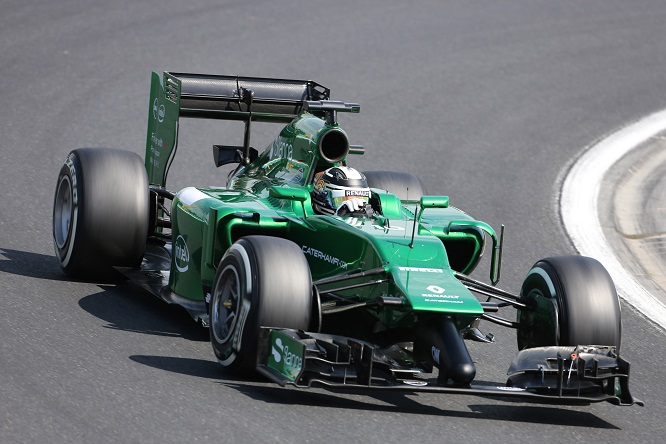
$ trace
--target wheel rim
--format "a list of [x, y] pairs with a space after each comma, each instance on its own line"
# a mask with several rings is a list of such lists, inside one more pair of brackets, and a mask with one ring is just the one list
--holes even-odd
[[211, 319], [212, 332], [215, 338], [219, 343], [224, 343], [229, 340], [234, 330], [236, 323], [239, 304], [240, 286], [240, 279], [237, 270], [231, 266], [227, 266], [222, 272], [213, 291], [212, 321]]
[[72, 218], [72, 189], [69, 177], [63, 176], [59, 182], [55, 197], [53, 221], [54, 225], [54, 238], [58, 248], [62, 249], [66, 243], [70, 235]]

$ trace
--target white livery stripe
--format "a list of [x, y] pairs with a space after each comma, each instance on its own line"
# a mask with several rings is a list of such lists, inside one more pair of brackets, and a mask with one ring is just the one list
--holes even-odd
[[205, 199], [210, 197], [196, 188], [192, 187], [188, 187], [180, 191], [177, 196], [181, 203], [186, 206], [189, 206], [200, 200]]

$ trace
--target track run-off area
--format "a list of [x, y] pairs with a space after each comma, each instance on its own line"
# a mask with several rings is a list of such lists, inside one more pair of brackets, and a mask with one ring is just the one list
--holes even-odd
[[[600, 192], [604, 177], [619, 160], [634, 150], [639, 150], [653, 138], [666, 130], [666, 109], [650, 115], [615, 132], [591, 145], [567, 170], [563, 182], [560, 200], [561, 216], [565, 227], [576, 248], [581, 254], [597, 258], [607, 269], [613, 278], [620, 296], [628, 303], [666, 330], [666, 307], [662, 294], [651, 294], [622, 264], [637, 259], [617, 252], [606, 237], [602, 225], [612, 230], [608, 221], [601, 222], [599, 206]], [[641, 202], [640, 192], [644, 189], [639, 183], [633, 190], [632, 198]], [[647, 217], [643, 212], [632, 217]]]

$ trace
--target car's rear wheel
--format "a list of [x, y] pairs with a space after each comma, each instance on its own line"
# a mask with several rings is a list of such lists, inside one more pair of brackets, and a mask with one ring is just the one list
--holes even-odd
[[256, 366], [257, 348], [261, 326], [307, 330], [310, 326], [313, 309], [312, 281], [308, 264], [300, 248], [294, 243], [284, 239], [267, 236], [247, 236], [237, 241], [227, 250], [218, 267], [212, 290], [210, 308], [210, 336], [213, 349], [218, 360], [227, 372], [234, 374], [253, 370]]
[[547, 258], [537, 262], [527, 274], [521, 289], [521, 301], [528, 305], [528, 309], [518, 311], [518, 345], [519, 349], [555, 345], [563, 346], [594, 345], [615, 346], [619, 350], [621, 339], [621, 316], [620, 305], [615, 286], [607, 270], [595, 259], [579, 256], [564, 256]]
[[427, 194], [425, 187], [418, 177], [410, 173], [389, 171], [367, 171], [363, 172], [365, 176], [369, 187], [386, 190], [390, 193], [395, 195], [402, 201], [417, 201], [423, 196]]
[[111, 266], [139, 266], [145, 250], [149, 215], [149, 194], [147, 176], [143, 162], [139, 156], [132, 152], [106, 148], [84, 148], [74, 150], [69, 154], [59, 174], [55, 191], [53, 211], [53, 236], [56, 255], [62, 268], [67, 274], [79, 277], [107, 273]]

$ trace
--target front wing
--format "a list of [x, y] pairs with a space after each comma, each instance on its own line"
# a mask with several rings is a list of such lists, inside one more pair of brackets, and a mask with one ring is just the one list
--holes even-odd
[[628, 389], [629, 363], [615, 355], [615, 350], [608, 347], [541, 347], [519, 352], [509, 370], [510, 377], [505, 385], [494, 386], [473, 384], [468, 386], [437, 385], [432, 378], [426, 380], [422, 375], [429, 372], [426, 365], [417, 362], [409, 350], [398, 345], [381, 347], [362, 341], [340, 336], [306, 332], [284, 329], [262, 328], [258, 356], [257, 371], [272, 381], [282, 386], [290, 385], [300, 388], [320, 387], [335, 390], [370, 390], [449, 393], [493, 397], [510, 397], [535, 402], [572, 405], [606, 401], [616, 405], [643, 405], [642, 401], [632, 397]]

